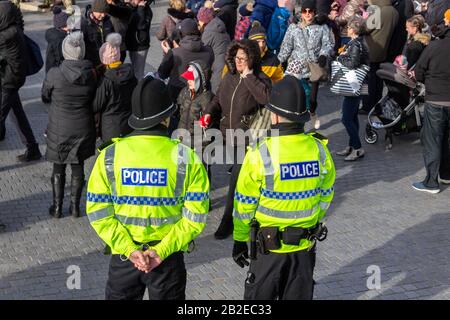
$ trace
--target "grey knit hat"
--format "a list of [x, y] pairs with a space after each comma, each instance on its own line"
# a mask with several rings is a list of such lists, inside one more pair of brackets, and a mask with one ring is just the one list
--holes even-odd
[[80, 31], [76, 31], [67, 35], [63, 41], [62, 46], [62, 51], [63, 55], [66, 60], [80, 60], [84, 59], [85, 53], [85, 45], [83, 35]]

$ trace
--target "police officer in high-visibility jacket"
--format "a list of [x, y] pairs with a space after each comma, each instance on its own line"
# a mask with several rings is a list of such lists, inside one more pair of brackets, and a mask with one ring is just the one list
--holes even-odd
[[320, 222], [324, 216], [334, 195], [335, 167], [325, 139], [317, 134], [304, 134], [304, 125], [309, 119], [303, 87], [295, 77], [287, 76], [273, 86], [269, 104], [265, 106], [271, 111], [272, 126], [268, 137], [248, 151], [245, 157], [236, 187], [233, 218], [234, 224], [234, 238], [233, 257], [236, 263], [242, 267], [248, 264], [248, 241], [256, 239], [257, 247], [256, 258], [251, 255], [250, 267], [245, 284], [244, 299], [313, 299], [313, 272], [315, 261], [315, 240], [325, 237], [326, 228]]
[[166, 85], [158, 79], [147, 77], [142, 80], [135, 89], [132, 96], [132, 114], [127, 122], [135, 131], [123, 138], [116, 138], [100, 152], [89, 180], [87, 196], [87, 215], [92, 226], [104, 242], [111, 247], [112, 254], [106, 290], [106, 299], [142, 299], [147, 286], [150, 299], [185, 299], [186, 275], [183, 253], [204, 228], [209, 208], [209, 183], [206, 171], [202, 163], [193, 150], [174, 140], [170, 139], [167, 132], [167, 120], [176, 108], [170, 100]]

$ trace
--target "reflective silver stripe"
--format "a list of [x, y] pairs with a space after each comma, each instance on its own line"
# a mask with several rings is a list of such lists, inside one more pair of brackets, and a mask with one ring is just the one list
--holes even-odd
[[306, 210], [294, 211], [285, 211], [270, 209], [261, 205], [260, 204], [256, 210], [266, 215], [277, 218], [286, 219], [294, 219], [305, 218], [309, 217], [315, 212], [316, 208]]
[[265, 173], [265, 179], [266, 189], [269, 190], [274, 190], [274, 168], [272, 164], [270, 153], [265, 142], [259, 146], [259, 150], [261, 157], [263, 161]]
[[158, 226], [177, 223], [177, 221], [181, 219], [180, 215], [175, 216], [171, 216], [163, 218], [146, 218], [132, 217], [128, 217], [121, 215], [116, 214], [115, 217], [121, 222], [128, 225], [139, 226], [143, 227], [154, 226]]
[[116, 197], [117, 196], [116, 187], [116, 183], [114, 173], [114, 164], [115, 150], [115, 146], [114, 144], [112, 145], [106, 149], [105, 155], [105, 159], [104, 161], [107, 178], [109, 182], [111, 189], [111, 193], [112, 197]]
[[98, 220], [114, 215], [113, 211], [109, 212], [111, 211], [109, 209], [113, 207], [106, 207], [106, 208], [95, 211], [88, 214], [87, 215], [90, 222], [91, 223]]
[[315, 139], [317, 145], [319, 150], [320, 156], [320, 161], [322, 165], [322, 174], [326, 174], [327, 173], [326, 166], [326, 159], [327, 157], [325, 149], [323, 145], [319, 140]]
[[207, 218], [207, 214], [200, 214], [194, 213], [189, 210], [185, 208], [184, 207], [182, 211], [183, 213], [183, 217], [184, 217], [191, 221], [199, 223], [206, 223]]
[[328, 202], [320, 202], [319, 204], [321, 209], [323, 210], [327, 210], [330, 206], [330, 203]]
[[187, 153], [188, 155], [187, 149], [183, 144], [179, 143], [178, 146], [177, 172], [176, 177], [176, 184], [174, 193], [174, 197], [179, 197], [182, 195], [184, 184], [186, 174], [187, 158]]
[[233, 210], [233, 217], [240, 220], [249, 220], [253, 218], [254, 214], [252, 213], [240, 213], [236, 210]]

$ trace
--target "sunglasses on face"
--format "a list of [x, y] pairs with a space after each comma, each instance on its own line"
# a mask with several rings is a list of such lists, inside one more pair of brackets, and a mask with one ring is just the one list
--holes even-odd
[[307, 9], [303, 9], [300, 11], [304, 14], [306, 13], [310, 14], [314, 14], [314, 10], [310, 9], [309, 9], [305, 8]]

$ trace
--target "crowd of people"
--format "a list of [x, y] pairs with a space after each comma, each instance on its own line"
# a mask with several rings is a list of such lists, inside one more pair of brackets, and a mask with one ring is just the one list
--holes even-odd
[[[171, 103], [179, 108], [170, 116], [169, 133], [180, 127], [193, 132], [194, 123], [200, 123], [203, 128], [218, 128], [225, 134], [226, 130], [249, 129], [248, 119], [268, 103], [272, 86], [287, 76], [297, 80], [305, 92], [307, 108], [312, 125], [317, 131], [321, 125], [318, 101], [319, 89], [324, 90], [330, 63], [335, 60], [351, 71], [364, 66], [371, 67], [360, 86], [360, 93], [344, 97], [342, 107], [342, 122], [349, 136], [348, 146], [337, 154], [345, 157], [345, 161], [355, 161], [366, 155], [361, 143], [358, 114], [367, 113], [377, 106], [383, 92], [383, 81], [377, 74], [381, 64], [387, 62], [404, 69], [426, 86], [424, 121], [422, 138], [427, 176], [424, 181], [413, 185], [417, 190], [439, 193], [439, 183], [450, 183], [449, 129], [450, 125], [450, 68], [446, 55], [450, 50], [450, 2], [446, 0], [415, 1], [411, 0], [335, 0], [259, 0], [239, 5], [237, 0], [204, 1], [200, 0], [170, 0], [167, 12], [156, 34], [164, 55], [161, 62], [153, 76], [166, 81]], [[67, 164], [72, 167], [71, 183], [70, 212], [75, 218], [80, 216], [80, 200], [85, 182], [84, 161], [94, 155], [98, 138], [107, 145], [114, 138], [126, 136], [134, 131], [128, 122], [131, 112], [133, 92], [144, 77], [150, 41], [150, 28], [153, 16], [150, 1], [140, 0], [121, 1], [107, 0], [94, 0], [87, 6], [79, 24], [60, 4], [52, 8], [54, 26], [47, 31], [46, 74], [42, 89], [42, 101], [51, 105], [46, 133], [46, 159], [53, 164], [52, 178], [53, 202], [48, 212], [56, 218], [61, 217]], [[0, 54], [1, 100], [0, 141], [6, 138], [5, 121], [11, 108], [27, 149], [19, 158], [20, 162], [41, 159], [41, 153], [20, 100], [19, 91], [25, 81], [26, 51], [21, 10], [9, 1], [1, 0], [0, 5]], [[229, 190], [223, 218], [215, 236], [223, 240], [233, 232], [233, 206], [236, 185], [242, 162], [235, 157], [230, 174]], [[232, 142], [230, 148], [240, 147]]]

